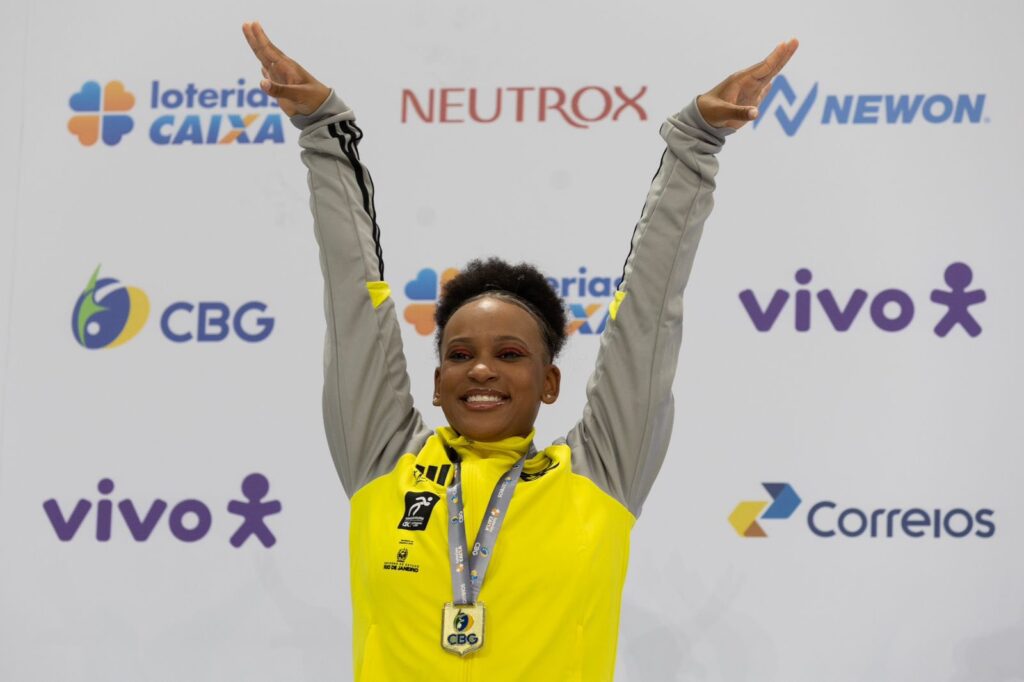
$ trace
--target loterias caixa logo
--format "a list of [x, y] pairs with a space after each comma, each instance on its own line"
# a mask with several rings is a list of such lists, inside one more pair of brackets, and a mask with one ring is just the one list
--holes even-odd
[[[579, 266], [574, 274], [557, 277], [548, 277], [547, 282], [566, 304], [568, 321], [566, 330], [568, 334], [599, 335], [605, 330], [609, 316], [609, 305], [621, 280], [620, 276], [602, 275], [591, 275], [587, 267]], [[440, 292], [448, 281], [458, 274], [458, 269], [449, 267], [444, 269], [424, 268], [405, 285], [404, 292], [409, 304], [404, 308], [403, 317], [420, 335], [431, 335], [435, 330], [434, 314]]]
[[760, 106], [761, 115], [752, 125], [756, 129], [769, 118], [774, 118], [787, 136], [794, 137], [805, 123], [833, 127], [850, 125], [863, 126], [925, 125], [951, 124], [964, 125], [987, 123], [989, 119], [985, 117], [986, 93], [929, 93], [899, 92], [895, 93], [821, 94], [817, 81], [801, 97], [784, 74], [774, 78], [771, 88]]
[[[874, 538], [879, 539], [905, 538], [958, 539], [970, 537], [985, 539], [993, 537], [996, 531], [993, 509], [985, 508], [938, 508], [924, 503], [912, 504], [903, 503], [885, 507], [867, 507], [826, 498], [805, 506], [806, 511], [805, 522], [807, 531], [817, 538], [830, 539]], [[738, 503], [728, 517], [728, 522], [739, 536], [746, 538], [764, 538], [769, 536], [761, 524], [765, 521], [781, 521], [791, 518], [803, 501], [788, 482], [762, 483], [772, 500], [745, 500]]]
[[279, 144], [284, 142], [284, 121], [277, 103], [258, 87], [249, 86], [243, 77], [230, 84], [168, 84], [158, 80], [151, 81], [145, 91], [148, 96], [141, 99], [120, 80], [111, 80], [101, 86], [99, 81], [87, 81], [69, 97], [69, 106], [73, 114], [66, 125], [82, 146], [92, 147], [100, 140], [107, 146], [119, 145], [138, 125], [148, 129], [147, 142], [158, 146], [235, 145]]
[[[148, 320], [151, 307], [149, 296], [139, 287], [121, 285], [118, 279], [100, 276], [101, 266], [97, 266], [82, 292], [78, 296], [72, 309], [71, 330], [74, 340], [82, 347], [89, 350], [110, 349], [122, 345], [140, 333]], [[258, 300], [250, 300], [234, 306], [220, 300], [187, 301], [177, 300], [163, 307], [159, 319], [160, 331], [166, 340], [180, 344], [191, 342], [221, 342], [233, 337], [249, 343], [263, 342], [274, 330], [275, 318], [266, 314], [267, 304]]]

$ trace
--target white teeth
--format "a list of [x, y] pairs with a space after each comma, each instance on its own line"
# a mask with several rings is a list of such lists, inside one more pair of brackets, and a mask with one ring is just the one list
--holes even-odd
[[466, 398], [466, 403], [496, 403], [502, 401], [502, 397], [495, 395], [471, 395]]

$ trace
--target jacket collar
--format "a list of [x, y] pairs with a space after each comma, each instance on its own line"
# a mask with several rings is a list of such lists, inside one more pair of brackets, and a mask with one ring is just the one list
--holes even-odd
[[434, 431], [447, 450], [453, 451], [463, 459], [488, 458], [506, 458], [514, 462], [525, 454], [532, 458], [536, 452], [533, 442], [536, 431], [532, 430], [526, 437], [512, 437], [492, 442], [477, 441], [466, 438], [449, 427], [441, 427]]

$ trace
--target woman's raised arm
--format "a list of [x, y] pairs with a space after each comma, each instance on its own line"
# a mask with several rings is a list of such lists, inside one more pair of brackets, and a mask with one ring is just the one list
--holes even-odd
[[573, 454], [573, 470], [586, 476], [638, 516], [668, 448], [674, 414], [672, 390], [682, 333], [683, 294], [706, 218], [712, 211], [718, 153], [727, 135], [757, 117], [757, 106], [767, 93], [773, 79], [797, 49], [796, 40], [780, 44], [765, 60], [734, 74], [667, 121], [660, 131], [667, 145], [634, 233], [622, 280], [611, 306], [611, 318], [602, 339], [596, 366], [587, 387], [587, 402], [582, 419], [566, 438]]
[[342, 484], [350, 497], [365, 484], [392, 469], [398, 457], [407, 452], [417, 452], [430, 433], [413, 405], [398, 322], [384, 271], [374, 199], [374, 185], [356, 149], [363, 133], [355, 124], [354, 112], [335, 94], [272, 44], [258, 23], [244, 24], [243, 33], [263, 67], [262, 89], [277, 99], [282, 109], [301, 130], [302, 160], [307, 167], [313, 217], [325, 286], [325, 312], [327, 320], [323, 406], [327, 440]]

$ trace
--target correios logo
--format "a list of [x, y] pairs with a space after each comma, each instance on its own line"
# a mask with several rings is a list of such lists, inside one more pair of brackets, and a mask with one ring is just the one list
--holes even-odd
[[[150, 310], [150, 300], [145, 292], [134, 286], [120, 286], [117, 279], [100, 276], [101, 266], [97, 266], [85, 288], [77, 298], [71, 313], [71, 331], [76, 342], [85, 349], [94, 350], [118, 347], [135, 337], [146, 324]], [[175, 301], [165, 307], [160, 316], [160, 330], [166, 339], [175, 343], [224, 341], [233, 335], [243, 341], [253, 343], [265, 340], [273, 331], [275, 320], [266, 314], [267, 304], [252, 299], [233, 309], [224, 301]]]
[[[920, 506], [865, 507], [824, 498], [807, 507], [806, 525], [811, 534], [819, 538], [908, 538], [915, 539], [929, 537], [933, 539], [974, 537], [984, 539], [992, 538], [996, 531], [993, 510], [988, 508], [969, 509], [962, 507], [948, 509]], [[768, 537], [758, 522], [768, 519], [789, 519], [802, 501], [788, 483], [762, 483], [773, 500], [769, 501], [743, 501], [737, 504], [727, 520], [738, 535], [745, 538]]]
[[[277, 103], [258, 87], [247, 86], [245, 79], [240, 78], [229, 86], [199, 86], [191, 82], [179, 87], [170, 86], [158, 80], [150, 81], [148, 104], [152, 116], [146, 123], [149, 127], [148, 140], [158, 146], [284, 143], [284, 123]], [[119, 79], [110, 81], [101, 88], [98, 81], [89, 80], [70, 97], [69, 104], [75, 115], [68, 121], [68, 129], [85, 146], [92, 146], [101, 138], [106, 145], [117, 145], [142, 117], [137, 110], [133, 117], [124, 113], [135, 108], [136, 98]]]
[[762, 485], [771, 497], [771, 501], [741, 501], [734, 509], [729, 518], [729, 522], [741, 537], [766, 537], [767, 535], [757, 520], [787, 519], [793, 514], [802, 501], [790, 484], [782, 483], [763, 483]]
[[647, 86], [610, 86], [587, 85], [573, 88], [550, 86], [527, 87], [523, 86], [490, 88], [462, 87], [429, 88], [418, 92], [411, 89], [403, 89], [401, 101], [401, 120], [403, 124], [411, 121], [430, 124], [491, 124], [499, 122], [530, 123], [556, 122], [585, 130], [595, 123], [625, 120], [647, 121], [647, 113], [640, 101], [647, 91]]
[[82, 146], [93, 146], [101, 137], [104, 144], [110, 146], [118, 144], [125, 135], [132, 131], [134, 125], [132, 117], [126, 114], [135, 106], [135, 96], [127, 91], [121, 81], [114, 80], [106, 83], [102, 88], [97, 81], [88, 81], [82, 85], [81, 89], [70, 97], [69, 102], [70, 107], [75, 114], [69, 120], [67, 125], [69, 132], [76, 136]]
[[775, 78], [769, 92], [760, 106], [761, 116], [752, 124], [755, 129], [769, 117], [774, 117], [787, 136], [794, 136], [806, 121], [813, 121], [825, 125], [905, 125], [923, 122], [930, 124], [976, 124], [988, 121], [984, 116], [986, 94], [903, 93], [887, 94], [828, 94], [820, 98], [821, 105], [815, 108], [819, 101], [819, 83], [817, 82], [801, 97], [783, 74]]
[[[574, 275], [547, 278], [548, 283], [565, 302], [568, 313], [568, 321], [566, 330], [568, 334], [599, 335], [604, 331], [609, 317], [608, 306], [621, 280], [618, 276], [591, 276], [585, 266], [580, 266]], [[442, 270], [431, 268], [423, 268], [405, 286], [404, 292], [410, 303], [405, 307], [403, 318], [421, 335], [431, 335], [436, 329], [434, 318], [437, 300], [445, 284], [459, 273], [458, 269], [448, 267]]]

